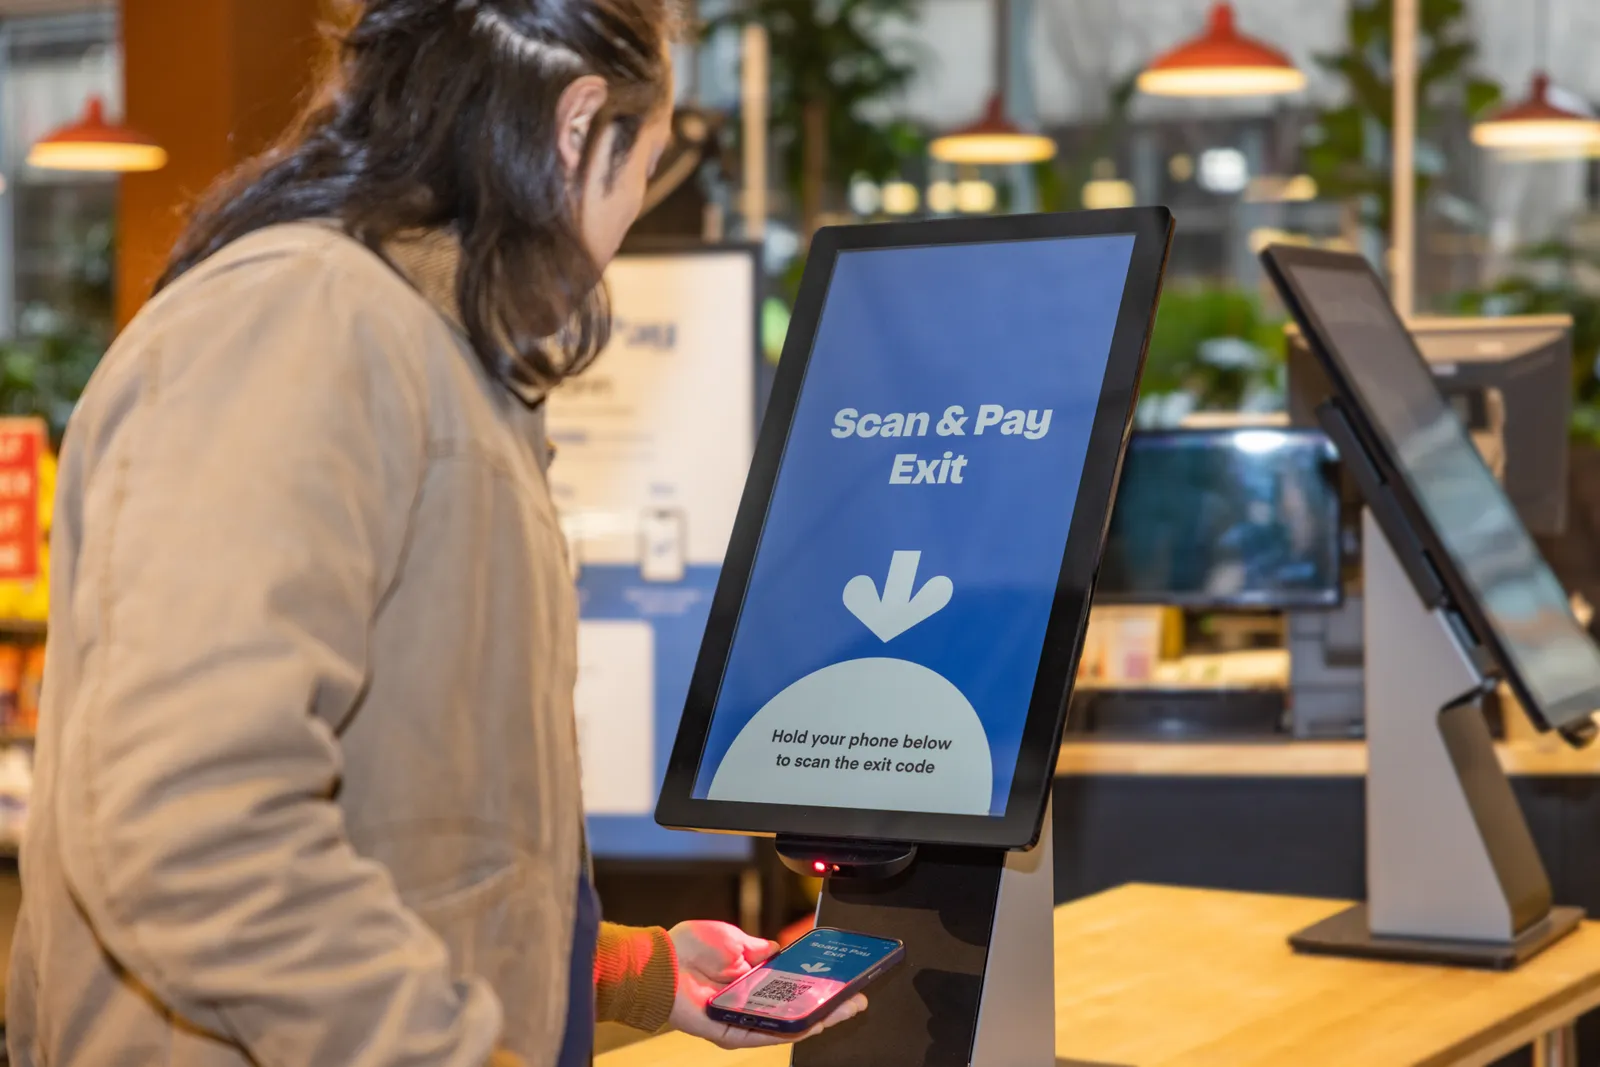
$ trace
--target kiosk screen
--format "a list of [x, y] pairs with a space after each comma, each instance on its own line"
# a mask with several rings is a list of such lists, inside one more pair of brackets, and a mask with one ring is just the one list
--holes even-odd
[[1337, 605], [1341, 596], [1338, 491], [1332, 473], [1338, 455], [1320, 432], [1267, 428], [1235, 428], [1135, 433], [1130, 441], [1095, 593], [1097, 603], [1169, 604], [1195, 608], [1287, 608]]
[[1443, 556], [1439, 567], [1457, 586], [1451, 592], [1470, 601], [1461, 610], [1490, 646], [1529, 712], [1556, 727], [1586, 719], [1600, 703], [1600, 652], [1574, 618], [1567, 595], [1543, 559], [1499, 484], [1480, 456], [1456, 412], [1442, 396], [1428, 368], [1372, 272], [1359, 257], [1322, 257], [1336, 262], [1276, 260], [1269, 249], [1269, 262], [1276, 263], [1306, 316], [1301, 328], [1318, 338], [1381, 449]]
[[693, 789], [697, 799], [998, 817], [1005, 814], [1134, 250], [1133, 234], [1008, 242], [845, 251], [837, 256], [723, 673]]

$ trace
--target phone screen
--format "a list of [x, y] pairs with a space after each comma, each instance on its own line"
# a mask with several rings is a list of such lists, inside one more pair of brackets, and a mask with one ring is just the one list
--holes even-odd
[[654, 509], [645, 512], [641, 519], [641, 575], [648, 582], [678, 582], [684, 580], [686, 569], [686, 544], [685, 517], [682, 511], [674, 509]]
[[726, 1010], [747, 1012], [784, 1020], [798, 1020], [810, 1016], [899, 949], [899, 942], [846, 931], [819, 929], [811, 932], [716, 996], [711, 1005]]

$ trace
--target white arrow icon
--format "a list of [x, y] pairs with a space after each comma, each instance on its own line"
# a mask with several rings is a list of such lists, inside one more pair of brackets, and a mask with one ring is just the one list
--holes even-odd
[[893, 556], [881, 599], [873, 579], [866, 575], [859, 575], [848, 582], [843, 593], [844, 606], [882, 641], [886, 643], [938, 612], [948, 604], [953, 594], [953, 584], [947, 576], [931, 577], [913, 597], [917, 570], [920, 562], [921, 551], [896, 551]]
[[827, 972], [831, 969], [829, 965], [821, 963], [803, 963], [800, 965], [802, 970], [812, 974], [822, 973]]

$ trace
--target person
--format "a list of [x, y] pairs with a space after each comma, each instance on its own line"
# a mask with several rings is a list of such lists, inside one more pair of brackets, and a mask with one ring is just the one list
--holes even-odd
[[609, 325], [600, 273], [633, 221], [668, 133], [672, 89], [669, 0], [367, 0], [347, 25], [330, 78], [288, 138], [201, 203], [153, 297], [104, 358], [65, 434], [53, 538], [50, 629], [31, 823], [22, 858], [24, 897], [8, 983], [7, 1044], [20, 1067], [482, 1067], [488, 1063], [567, 1067], [590, 1060], [596, 1017], [651, 1030], [668, 1025], [736, 1047], [779, 1039], [710, 1024], [705, 1001], [776, 948], [719, 923], [636, 931], [600, 925], [586, 858], [574, 717], [576, 598], [546, 477], [541, 400], [602, 350]]

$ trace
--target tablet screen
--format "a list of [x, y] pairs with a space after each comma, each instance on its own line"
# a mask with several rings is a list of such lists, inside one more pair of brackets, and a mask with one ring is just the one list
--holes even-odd
[[1192, 608], [1287, 608], [1336, 605], [1341, 598], [1340, 503], [1334, 473], [1337, 454], [1322, 433], [1271, 428], [1136, 432], [1130, 440], [1095, 592], [1096, 603], [1174, 604]]
[[1320, 328], [1320, 337], [1350, 385], [1412, 496], [1486, 621], [1515, 680], [1538, 713], [1554, 724], [1587, 719], [1600, 695], [1600, 651], [1573, 617], [1567, 595], [1539, 552], [1507, 496], [1481, 458], [1459, 416], [1444, 397], [1373, 273], [1358, 259], [1351, 268], [1295, 265], [1288, 270]]
[[692, 792], [696, 799], [888, 811], [1003, 816], [1009, 795], [1135, 243], [1131, 234], [844, 251], [837, 257], [719, 687]]

